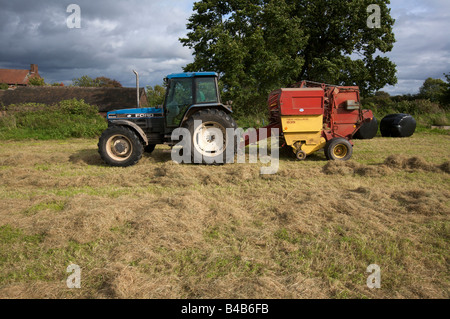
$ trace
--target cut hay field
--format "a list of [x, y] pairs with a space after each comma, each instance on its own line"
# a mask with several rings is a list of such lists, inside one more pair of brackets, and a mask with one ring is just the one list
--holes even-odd
[[[368, 141], [355, 141], [353, 161], [345, 163], [327, 163], [322, 152], [300, 163], [288, 157], [282, 157], [277, 175], [259, 176], [260, 164], [238, 164], [213, 167], [176, 164], [170, 161], [170, 149], [160, 145], [152, 156], [146, 155], [137, 166], [123, 169], [104, 166], [97, 152], [97, 139], [73, 139], [62, 141], [0, 141], [0, 298], [284, 298], [449, 298], [450, 226], [450, 136], [420, 133], [409, 139], [378, 138]], [[81, 289], [68, 289], [66, 269], [71, 263], [81, 266]], [[367, 288], [367, 266], [378, 264], [381, 270], [381, 289]]]

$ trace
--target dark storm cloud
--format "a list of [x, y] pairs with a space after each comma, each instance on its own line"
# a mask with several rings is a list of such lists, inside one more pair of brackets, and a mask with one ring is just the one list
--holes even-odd
[[[38, 63], [40, 72], [48, 82], [61, 81], [68, 83], [74, 78], [87, 74], [93, 77], [104, 76], [116, 79], [128, 86], [134, 86], [134, 76], [131, 70], [136, 69], [140, 72], [142, 85], [152, 85], [161, 83], [163, 77], [168, 73], [177, 72], [193, 59], [190, 51], [179, 43], [178, 38], [185, 36], [187, 19], [191, 14], [194, 0], [117, 0], [41, 0], [37, 1], [11, 0], [0, 0], [0, 68], [28, 68], [31, 63]], [[391, 0], [392, 16], [397, 20], [394, 29], [397, 41], [392, 52], [387, 55], [397, 64], [399, 83], [394, 87], [387, 87], [383, 89], [393, 94], [416, 93], [423, 82], [428, 77], [441, 78], [444, 72], [450, 72], [450, 42], [447, 34], [450, 27], [450, 0]], [[67, 29], [66, 20], [69, 15], [66, 10], [71, 2], [80, 5], [82, 14], [81, 29]]]
[[[125, 85], [134, 85], [134, 77], [130, 70], [136, 69], [141, 73], [143, 85], [161, 83], [163, 77], [168, 73], [181, 71], [181, 67], [190, 62], [192, 58], [190, 51], [179, 43], [178, 38], [184, 36], [187, 19], [191, 13], [192, 1], [127, 1], [87, 0], [58, 1], [54, 0], [26, 1], [21, 0], [9, 1], [2, 1], [0, 3], [0, 41], [2, 48], [0, 52], [0, 68], [28, 68], [31, 63], [38, 64], [40, 72], [48, 82], [61, 81], [68, 83], [72, 79], [86, 74], [93, 77], [105, 76], [117, 79]], [[68, 29], [66, 19], [71, 13], [65, 12], [70, 3], [78, 4], [81, 8], [81, 29]]]

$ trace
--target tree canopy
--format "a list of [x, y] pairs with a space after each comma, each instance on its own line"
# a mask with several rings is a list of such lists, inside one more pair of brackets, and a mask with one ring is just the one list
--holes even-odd
[[[194, 61], [185, 67], [184, 71], [215, 71], [221, 74], [221, 85], [226, 99], [232, 99], [240, 110], [248, 114], [265, 102], [268, 92], [274, 89], [287, 86], [302, 80], [309, 80], [334, 84], [359, 85], [363, 94], [373, 93], [388, 84], [393, 85], [397, 82], [395, 64], [381, 54], [392, 50], [395, 39], [392, 29], [394, 21], [390, 16], [389, 1], [384, 0], [230, 0], [204, 0], [194, 3], [194, 13], [189, 19], [187, 26], [189, 31], [186, 37], [179, 40], [183, 45], [193, 49]], [[370, 4], [378, 4], [381, 10], [380, 28], [370, 28], [367, 23], [371, 13], [367, 9]]]
[[443, 75], [445, 76], [447, 83], [447, 89], [444, 95], [443, 99], [443, 103], [447, 108], [447, 110], [450, 106], [450, 73], [446, 74]]
[[439, 79], [427, 78], [423, 84], [419, 91], [419, 95], [421, 98], [428, 99], [433, 102], [443, 102], [444, 97], [448, 88], [447, 83], [441, 79]]
[[121, 83], [116, 80], [111, 79], [106, 77], [98, 77], [94, 79], [93, 79], [89, 76], [85, 75], [81, 77], [73, 79], [72, 82], [74, 86], [83, 87], [122, 87]]
[[149, 86], [147, 86], [147, 99], [150, 106], [153, 107], [159, 106], [163, 104], [166, 92], [166, 90], [164, 86], [158, 85], [153, 86], [155, 87]]
[[105, 77], [97, 77], [94, 81], [99, 84], [97, 85], [100, 87], [122, 87], [121, 83], [119, 81]]
[[32, 86], [46, 86], [45, 79], [41, 77], [39, 77], [34, 76], [29, 78], [29, 85]]

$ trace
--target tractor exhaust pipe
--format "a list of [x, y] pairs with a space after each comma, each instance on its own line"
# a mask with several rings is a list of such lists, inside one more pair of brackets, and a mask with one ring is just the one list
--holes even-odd
[[140, 102], [139, 85], [139, 75], [137, 71], [135, 70], [132, 71], [134, 72], [136, 76], [136, 80], [137, 96], [137, 108], [140, 108]]

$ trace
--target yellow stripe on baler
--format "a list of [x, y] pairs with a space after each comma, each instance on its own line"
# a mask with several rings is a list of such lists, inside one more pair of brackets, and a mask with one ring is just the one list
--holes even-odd
[[298, 142], [303, 145], [301, 149], [309, 155], [322, 148], [326, 145], [326, 140], [322, 137], [323, 121], [323, 115], [301, 115], [299, 116], [283, 116], [281, 117], [284, 136], [287, 145], [293, 147], [293, 151], [296, 151], [294, 145]]
[[293, 133], [316, 132], [320, 132], [323, 128], [323, 115], [300, 115], [296, 116], [281, 116], [283, 132], [286, 133]]

